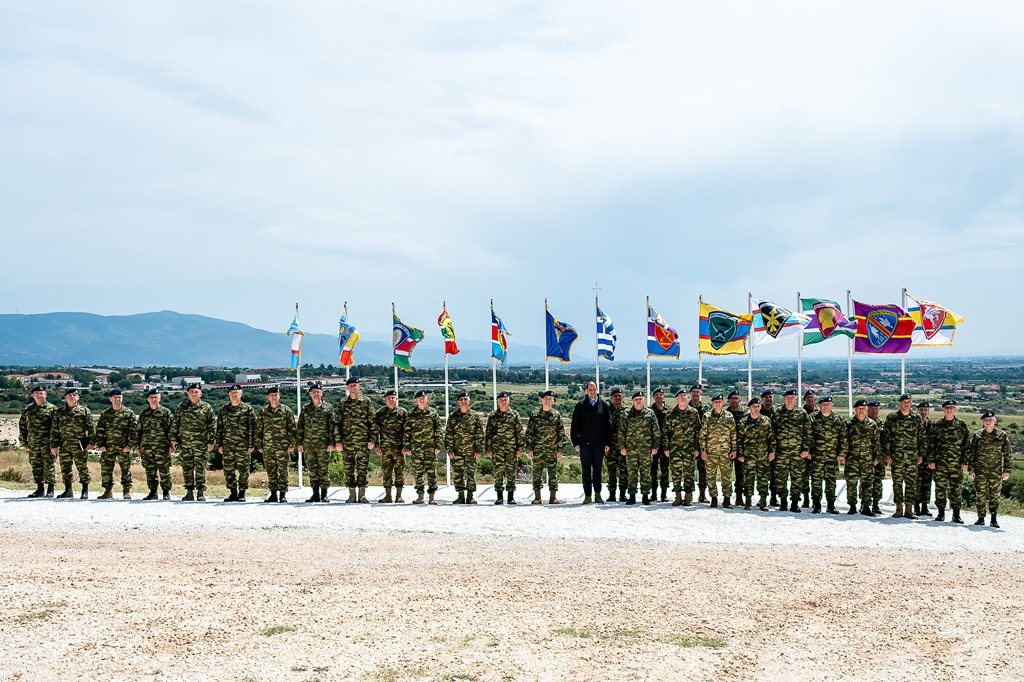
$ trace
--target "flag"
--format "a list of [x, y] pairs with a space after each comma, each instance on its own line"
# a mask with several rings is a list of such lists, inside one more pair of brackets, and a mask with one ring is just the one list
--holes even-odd
[[498, 360], [504, 364], [507, 354], [507, 337], [511, 335], [504, 326], [502, 321], [494, 312], [492, 307], [491, 311], [492, 321], [492, 328], [491, 332], [492, 338], [492, 357]]
[[564, 363], [570, 362], [571, 347], [579, 335], [572, 326], [561, 322], [546, 309], [546, 357], [557, 359]]
[[354, 347], [359, 338], [359, 334], [356, 328], [347, 321], [347, 305], [345, 311], [339, 320], [339, 358], [341, 366], [348, 367], [355, 363], [352, 356]]
[[916, 323], [912, 335], [912, 346], [951, 346], [957, 325], [965, 321], [961, 316], [932, 302], [907, 295], [915, 303], [907, 311]]
[[647, 356], [673, 357], [678, 359], [680, 352], [679, 336], [675, 329], [670, 327], [661, 315], [656, 313], [648, 301], [647, 310], [648, 315], [647, 324]]
[[758, 345], [766, 344], [793, 338], [798, 338], [810, 321], [810, 317], [804, 314], [791, 311], [768, 301], [755, 300], [755, 308], [752, 312], [753, 344]]
[[617, 338], [611, 318], [605, 315], [598, 305], [596, 311], [597, 337], [597, 355], [610, 361], [614, 361], [614, 354]]
[[454, 355], [459, 353], [459, 349], [456, 341], [453, 323], [445, 308], [444, 307], [437, 321], [445, 341], [445, 354], [449, 354]]
[[855, 338], [854, 351], [858, 353], [878, 353], [899, 354], [906, 353], [911, 345], [911, 339], [915, 324], [913, 319], [906, 310], [896, 305], [873, 305], [854, 301], [854, 317], [858, 326]]
[[393, 309], [393, 337], [394, 357], [393, 362], [394, 366], [405, 371], [413, 371], [410, 361], [411, 352], [414, 348], [424, 337], [423, 331], [405, 324], [399, 319]]
[[294, 369], [298, 368], [300, 364], [301, 348], [302, 339], [304, 335], [299, 326], [296, 310], [295, 316], [286, 334], [292, 337], [291, 348], [291, 368]]
[[745, 340], [751, 331], [752, 315], [737, 315], [701, 302], [700, 307], [699, 330], [699, 352], [713, 355], [746, 354]]
[[845, 336], [851, 338], [855, 336], [858, 324], [845, 316], [837, 302], [826, 299], [800, 298], [801, 311], [810, 317], [810, 322], [803, 332], [803, 345], [809, 345], [819, 343], [835, 335]]

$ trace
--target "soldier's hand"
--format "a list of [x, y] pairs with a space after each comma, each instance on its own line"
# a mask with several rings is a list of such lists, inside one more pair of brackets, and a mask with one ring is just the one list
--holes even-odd
[[488, 458], [492, 458], [493, 454], [492, 455], [492, 451], [488, 450], [487, 452], [486, 450], [486, 455]]
[[213, 450], [214, 446], [212, 443], [211, 444], [207, 444], [207, 452], [211, 452]]
[[171, 449], [177, 449], [179, 443], [175, 440], [172, 440], [171, 443]]
[[604, 448], [604, 452], [607, 454], [610, 450], [610, 446], [605, 446]]
[[652, 448], [651, 450], [651, 454], [652, 456], [656, 456], [658, 453], [658, 449], [656, 448]]
[[931, 470], [935, 470], [936, 469], [936, 465], [933, 461], [933, 463], [928, 464], [928, 468]]
[[736, 459], [737, 455], [737, 453], [735, 452], [731, 452], [729, 456], [730, 456], [730, 459]]
[[412, 454], [411, 451], [412, 450], [404, 449], [402, 450], [402, 454], [407, 456]]
[[123, 450], [124, 453], [129, 453], [131, 452], [131, 448], [129, 447], [124, 447]]
[[812, 458], [811, 457], [810, 453], [807, 451], [802, 451], [800, 454], [801, 458], [808, 459]]
[[102, 453], [104, 453], [106, 452], [106, 448], [102, 446], [97, 449]]
[[923, 463], [923, 458], [919, 456], [917, 459], [917, 464], [920, 465]]
[[434, 451], [435, 458], [440, 452], [440, 449], [438, 448], [437, 447]]
[[838, 457], [837, 459], [840, 464], [844, 464], [845, 466], [845, 457]]
[[966, 465], [962, 465], [962, 467], [961, 467], [963, 472], [967, 472], [968, 470], [968, 466]]
[[219, 454], [223, 454], [223, 449], [222, 447], [218, 447], [217, 450]]
[[[330, 452], [336, 451], [335, 450], [335, 446], [333, 445], [328, 445], [327, 447], [327, 451]], [[300, 453], [302, 452], [300, 449]]]
[[247, 453], [250, 454], [254, 451], [254, 448], [247, 448]]
[[771, 462], [775, 460], [775, 454], [773, 453], [769, 453], [768, 457], [768, 461]]
[[343, 451], [343, 444], [341, 443], [336, 443], [335, 445], [335, 449], [339, 452]]
[[1001, 477], [1001, 480], [1005, 481], [1008, 480], [1009, 476], [1009, 473], [1003, 473]]
[[622, 448], [620, 451], [620, 455], [625, 456], [627, 455], [627, 451], [626, 448]]
[[701, 458], [700, 457], [700, 451], [694, 451], [694, 453], [693, 454], [695, 459]]
[[708, 454], [706, 451], [702, 451], [701, 454], [701, 458], [703, 461], [707, 461], [708, 459]]
[[563, 455], [563, 453], [561, 452], [557, 452], [556, 455], [556, 459], [558, 460], [562, 459]]
[[473, 454], [475, 459], [480, 459], [481, 455], [481, 453], [477, 452]]
[[453, 453], [448, 451], [447, 456], [449, 459], [453, 459]]
[[577, 453], [580, 452], [580, 446], [575, 444], [574, 449]]
[[515, 454], [515, 455], [517, 458], [523, 455], [521, 450], [517, 450]]
[[666, 457], [670, 457], [670, 451], [666, 450], [664, 453]]
[[50, 451], [52, 455], [57, 455], [58, 453], [58, 448], [50, 448]]
[[375, 443], [371, 441], [371, 442], [368, 443], [368, 449], [375, 449]]
[[528, 450], [527, 453], [526, 452], [528, 458], [531, 459], [533, 458], [533, 452], [532, 450]]
[[378, 455], [382, 455], [382, 451], [381, 448], [377, 447], [379, 448], [375, 448], [375, 453]]
[[892, 463], [892, 459], [890, 456], [886, 456], [885, 459], [886, 466], [887, 465], [891, 465]]
[[974, 471], [970, 471], [969, 475], [971, 479], [975, 479], [976, 476]]
[[297, 448], [297, 452], [300, 454], [302, 454], [304, 450], [304, 448], [302, 445], [298, 445]]
[[741, 456], [737, 459], [742, 463], [745, 462], [745, 458]]

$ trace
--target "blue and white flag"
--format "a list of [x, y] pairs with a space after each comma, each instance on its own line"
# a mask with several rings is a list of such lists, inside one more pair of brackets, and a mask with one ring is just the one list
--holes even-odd
[[614, 355], [617, 338], [614, 330], [614, 326], [611, 318], [604, 314], [598, 305], [596, 309], [597, 341], [597, 355], [610, 361], [614, 361]]

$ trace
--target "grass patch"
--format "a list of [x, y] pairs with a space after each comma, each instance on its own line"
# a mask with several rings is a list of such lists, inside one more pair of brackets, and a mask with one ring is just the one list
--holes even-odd
[[[289, 632], [293, 632], [297, 630], [297, 628], [293, 626], [275, 625], [277, 626], [272, 626], [259, 631], [259, 634], [265, 637], [269, 637]], [[293, 667], [293, 671], [303, 671], [306, 669], [296, 670]]]
[[46, 620], [51, 616], [59, 612], [59, 610], [68, 604], [63, 601], [58, 602], [48, 602], [41, 604], [37, 609], [18, 615], [13, 620], [18, 623], [27, 623]]
[[290, 669], [291, 672], [304, 672], [308, 670], [308, 667], [295, 664], [297, 665], [292, 665]]
[[0, 481], [4, 481], [16, 483], [21, 483], [25, 482], [21, 471], [12, 466], [2, 470], [0, 470]]
[[633, 629], [621, 629], [601, 630], [584, 628], [568, 627], [552, 629], [551, 634], [555, 636], [564, 636], [582, 639], [606, 640], [637, 639], [643, 637], [645, 634]]
[[674, 645], [683, 648], [703, 647], [713, 649], [720, 649], [725, 647], [727, 642], [724, 638], [674, 634], [659, 640], [664, 643]]

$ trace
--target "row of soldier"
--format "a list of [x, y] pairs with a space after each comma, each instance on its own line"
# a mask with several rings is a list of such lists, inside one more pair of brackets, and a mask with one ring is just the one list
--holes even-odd
[[253, 450], [263, 453], [271, 493], [267, 501], [286, 501], [288, 463], [294, 450], [304, 454], [314, 491], [308, 502], [327, 501], [328, 467], [332, 451], [342, 451], [349, 502], [364, 502], [370, 451], [379, 453], [386, 492], [382, 502], [402, 502], [405, 456], [411, 459], [418, 503], [435, 503], [437, 456], [443, 447], [451, 458], [458, 503], [474, 504], [476, 460], [483, 454], [493, 458], [496, 504], [513, 504], [518, 460], [524, 452], [533, 460], [534, 504], [540, 504], [543, 472], [547, 472], [551, 504], [557, 504], [557, 461], [570, 445], [580, 452], [586, 503], [602, 503], [602, 470], [607, 474], [608, 500], [635, 504], [638, 487], [643, 505], [666, 498], [671, 477], [676, 506], [692, 506], [695, 487], [699, 492], [698, 503], [719, 504], [719, 481], [723, 508], [731, 508], [734, 475], [737, 504], [751, 510], [755, 491], [762, 512], [770, 506], [798, 513], [802, 507], [834, 513], [840, 464], [847, 483], [848, 514], [877, 515], [886, 466], [891, 470], [897, 516], [913, 519], [927, 513], [933, 480], [939, 521], [944, 520], [947, 503], [957, 524], [960, 519], [962, 476], [969, 471], [977, 484], [979, 524], [988, 510], [996, 527], [1000, 484], [1010, 473], [1010, 448], [1006, 433], [996, 428], [994, 413], [982, 414], [983, 428], [971, 434], [952, 400], [943, 404], [943, 420], [929, 420], [927, 402], [913, 412], [909, 395], [900, 396], [900, 409], [881, 421], [877, 401], [858, 401], [849, 420], [833, 413], [831, 399], [807, 392], [799, 409], [796, 390], [786, 391], [783, 406], [775, 407], [771, 389], [742, 409], [738, 392], [713, 395], [710, 407], [702, 401], [700, 385], [676, 392], [677, 405], [670, 410], [659, 388], [649, 409], [638, 390], [627, 409], [621, 389], [613, 389], [607, 405], [592, 381], [574, 410], [568, 439], [551, 391], [543, 393], [540, 408], [529, 417], [525, 431], [506, 391], [498, 394], [498, 407], [485, 421], [462, 392], [444, 428], [425, 391], [416, 392], [414, 409], [400, 408], [395, 391], [385, 393], [385, 406], [375, 411], [354, 378], [347, 383], [348, 394], [334, 410], [324, 400], [321, 386], [313, 384], [297, 421], [275, 387], [268, 390], [269, 404], [256, 414], [236, 384], [229, 392], [229, 401], [216, 415], [197, 384], [189, 385], [186, 398], [173, 413], [160, 405], [160, 391], [147, 392], [148, 407], [138, 417], [122, 405], [120, 390], [110, 391], [110, 405], [93, 429], [91, 412], [78, 405], [78, 391], [67, 389], [62, 409], [47, 402], [44, 388], [36, 386], [20, 423], [21, 441], [28, 447], [37, 488], [32, 497], [53, 496], [54, 461], [58, 455], [66, 489], [60, 497], [71, 497], [72, 464], [78, 469], [83, 498], [88, 496], [87, 446], [93, 443], [101, 453], [102, 499], [112, 497], [114, 463], [119, 464], [124, 497], [130, 499], [132, 452], [139, 452], [152, 499], [169, 499], [171, 454], [177, 451], [185, 482], [185, 500], [204, 500], [207, 454], [215, 448], [222, 454], [230, 501], [244, 501]]

